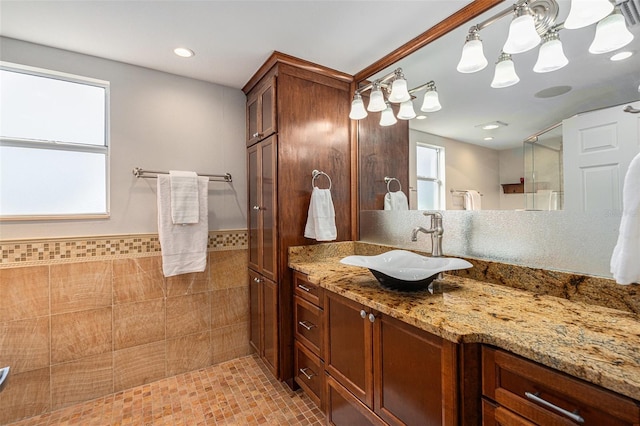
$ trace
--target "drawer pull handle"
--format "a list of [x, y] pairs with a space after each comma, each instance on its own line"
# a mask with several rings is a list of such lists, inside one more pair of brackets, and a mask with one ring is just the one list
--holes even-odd
[[303, 290], [307, 292], [310, 292], [311, 291], [310, 288], [307, 287], [301, 284], [298, 284], [298, 287]]
[[529, 392], [525, 392], [525, 396], [530, 399], [545, 406], [554, 410], [562, 414], [579, 423], [584, 423], [584, 418], [579, 415], [575, 412], [570, 412], [566, 410], [539, 397], [539, 393], [533, 394]]
[[312, 328], [317, 327], [316, 325], [307, 321], [299, 321], [298, 324], [303, 327], [307, 330], [311, 330]]
[[[299, 371], [309, 380], [311, 380], [315, 375], [315, 373], [311, 370], [308, 368], [300, 368]], [[307, 373], [307, 370], [311, 371], [311, 374]]]

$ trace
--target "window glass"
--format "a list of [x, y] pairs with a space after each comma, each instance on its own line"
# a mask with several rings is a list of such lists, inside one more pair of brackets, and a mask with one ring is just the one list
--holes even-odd
[[108, 82], [12, 64], [0, 63], [0, 218], [29, 218], [35, 216], [59, 217], [85, 215], [108, 215]]
[[444, 185], [444, 170], [444, 148], [439, 146], [430, 145], [422, 143], [416, 143], [416, 150], [417, 200], [417, 208], [420, 210], [440, 210], [445, 208]]

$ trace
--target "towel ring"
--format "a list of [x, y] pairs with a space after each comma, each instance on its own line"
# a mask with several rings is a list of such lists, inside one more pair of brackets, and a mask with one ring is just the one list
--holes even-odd
[[329, 183], [329, 188], [327, 189], [331, 190], [332, 186], [332, 182], [330, 177], [329, 176], [329, 175], [322, 171], [314, 170], [312, 172], [312, 188], [315, 188], [315, 181], [318, 176], [323, 175], [328, 179]]
[[390, 192], [391, 192], [390, 187], [392, 181], [396, 181], [398, 185], [398, 190], [395, 192], [400, 191], [402, 191], [401, 183], [400, 182], [397, 178], [389, 177], [384, 177], [384, 180], [387, 185], [387, 191]]

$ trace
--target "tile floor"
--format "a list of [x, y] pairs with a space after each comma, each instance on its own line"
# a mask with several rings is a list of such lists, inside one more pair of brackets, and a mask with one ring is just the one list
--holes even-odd
[[294, 392], [274, 378], [257, 356], [252, 355], [199, 370], [164, 379], [83, 403], [74, 405], [46, 414], [15, 422], [10, 426], [89, 425], [136, 425], [169, 425], [173, 426], [214, 425], [324, 425], [324, 415], [301, 390]]

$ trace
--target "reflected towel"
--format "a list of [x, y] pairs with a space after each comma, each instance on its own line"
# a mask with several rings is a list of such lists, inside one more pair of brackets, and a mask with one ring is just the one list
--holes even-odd
[[623, 284], [640, 283], [640, 154], [637, 154], [630, 164], [625, 177], [623, 187], [623, 209], [619, 232], [618, 240], [613, 252], [610, 264], [612, 274], [618, 284]]
[[405, 194], [401, 191], [394, 192], [387, 192], [384, 198], [384, 210], [408, 210], [408, 200]]
[[311, 196], [307, 220], [303, 237], [315, 239], [318, 241], [331, 241], [337, 239], [337, 231], [335, 223], [335, 212], [330, 190], [314, 187]]
[[464, 206], [465, 210], [481, 210], [481, 197], [478, 191], [474, 190], [466, 190], [464, 194]]
[[165, 277], [194, 272], [202, 272], [206, 268], [208, 233], [208, 177], [198, 177], [198, 185], [199, 221], [194, 224], [174, 224], [171, 215], [171, 190], [170, 177], [166, 175], [158, 175], [157, 190], [158, 222], [158, 229], [161, 248], [163, 273]]
[[199, 222], [198, 177], [195, 172], [185, 171], [174, 171], [169, 171], [171, 200], [171, 215], [173, 224], [194, 224]]

